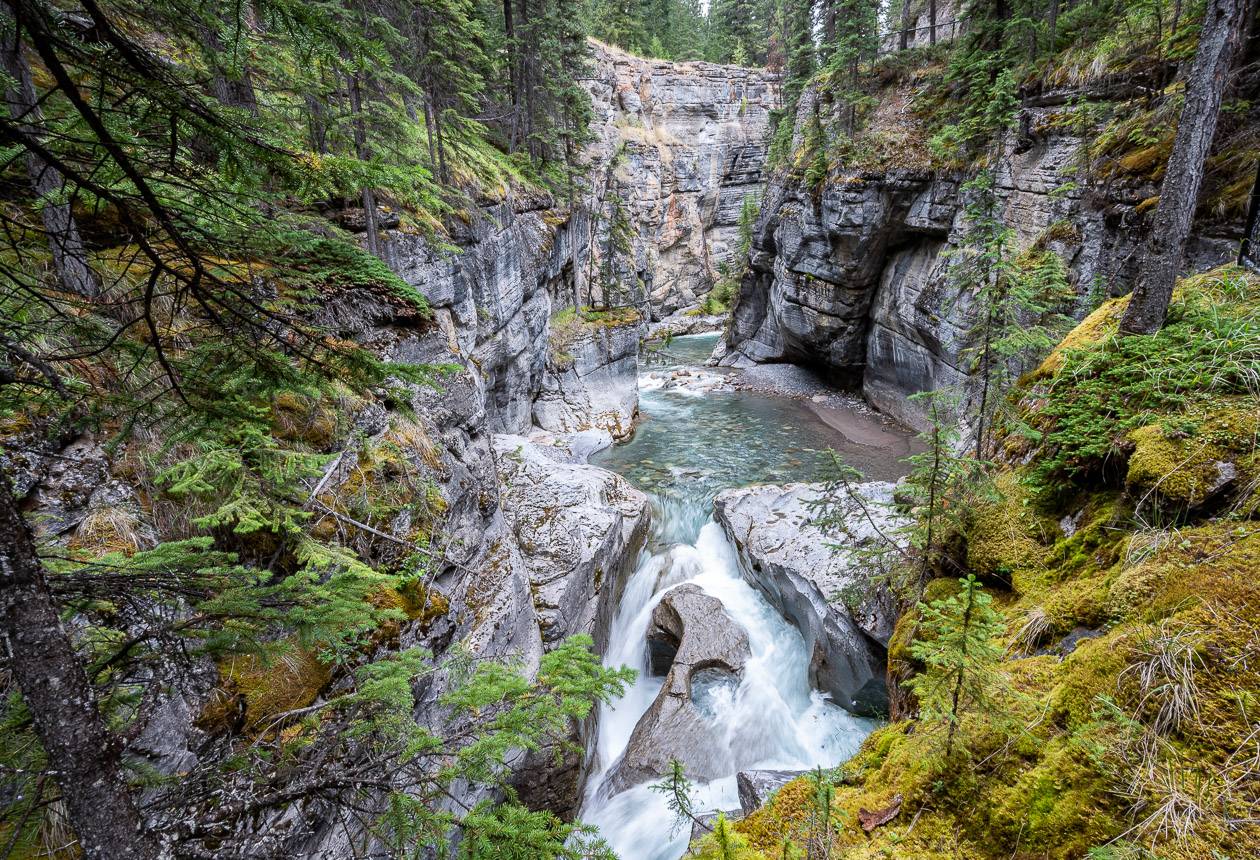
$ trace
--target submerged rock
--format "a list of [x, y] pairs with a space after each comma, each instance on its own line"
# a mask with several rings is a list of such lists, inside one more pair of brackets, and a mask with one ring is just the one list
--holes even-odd
[[720, 600], [704, 593], [698, 586], [686, 583], [667, 592], [653, 612], [646, 636], [658, 662], [670, 656], [670, 667], [660, 692], [634, 729], [621, 760], [614, 767], [607, 784], [613, 794], [637, 784], [655, 780], [668, 770], [672, 758], [681, 761], [689, 778], [704, 782], [730, 772], [734, 764], [709, 705], [719, 688], [737, 686], [750, 652], [746, 632], [727, 615]]
[[[831, 694], [837, 703], [859, 715], [875, 716], [886, 711], [887, 691], [883, 688], [887, 646], [896, 618], [894, 602], [885, 585], [874, 580], [869, 561], [853, 550], [877, 541], [897, 527], [902, 516], [891, 509], [894, 484], [875, 482], [858, 485], [865, 506], [849, 498], [841, 501], [834, 512], [844, 521], [847, 534], [827, 534], [812, 523], [817, 515], [808, 505], [821, 497], [821, 484], [766, 485], [723, 491], [715, 500], [716, 518], [738, 550], [742, 572], [802, 633], [811, 654], [810, 677], [816, 687]], [[849, 548], [834, 549], [833, 544], [843, 544]]]

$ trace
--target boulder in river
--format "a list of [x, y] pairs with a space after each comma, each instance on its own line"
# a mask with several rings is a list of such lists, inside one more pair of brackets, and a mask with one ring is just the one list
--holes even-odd
[[737, 789], [743, 816], [747, 816], [765, 804], [773, 794], [786, 784], [805, 773], [805, 771], [793, 770], [750, 770], [739, 772], [736, 777]]
[[894, 484], [872, 481], [856, 486], [863, 503], [849, 497], [839, 500], [835, 512], [845, 522], [845, 534], [825, 533], [813, 523], [817, 516], [809, 504], [822, 496], [821, 484], [765, 485], [724, 491], [714, 500], [717, 519], [738, 550], [742, 573], [781, 612], [801, 630], [811, 655], [810, 675], [812, 683], [850, 711], [863, 716], [879, 716], [888, 706], [884, 682], [886, 649], [896, 618], [894, 601], [886, 586], [872, 576], [871, 562], [853, 549], [878, 541], [901, 525], [901, 516], [891, 506]]
[[689, 779], [706, 781], [729, 773], [734, 765], [719, 726], [708, 711], [714, 698], [724, 689], [735, 689], [750, 653], [746, 632], [725, 613], [722, 603], [693, 584], [685, 584], [667, 591], [653, 612], [647, 633], [655, 660], [660, 666], [668, 656], [670, 667], [660, 692], [634, 729], [621, 760], [615, 766], [607, 784], [614, 794], [634, 785], [659, 779], [675, 757], [682, 763]]

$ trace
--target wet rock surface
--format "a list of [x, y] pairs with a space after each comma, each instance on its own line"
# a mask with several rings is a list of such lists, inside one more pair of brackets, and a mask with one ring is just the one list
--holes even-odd
[[[906, 400], [914, 392], [958, 386], [971, 397], [975, 386], [968, 357], [979, 308], [949, 274], [951, 259], [966, 242], [968, 193], [963, 187], [970, 174], [917, 168], [899, 168], [882, 171], [832, 175], [819, 189], [807, 188], [792, 176], [773, 177], [765, 194], [751, 249], [750, 268], [740, 287], [721, 364], [734, 367], [785, 361], [816, 366], [831, 380], [861, 391], [870, 405], [920, 430], [928, 424], [924, 404]], [[1022, 111], [1029, 126], [1046, 130], [1022, 147], [1013, 134], [1008, 140], [995, 177], [1001, 219], [1014, 230], [1013, 245], [1021, 250], [1036, 244], [1061, 256], [1078, 299], [1067, 310], [1079, 316], [1091, 309], [1091, 293], [1101, 290], [1119, 296], [1130, 289], [1144, 232], [1135, 207], [1159, 191], [1152, 185], [1068, 183], [1084, 141], [1051, 123], [1054, 107], [1030, 106]], [[1187, 269], [1200, 270], [1232, 259], [1233, 241], [1196, 233], [1187, 249]], [[814, 96], [807, 90], [797, 122], [813, 108]]]
[[736, 777], [737, 787], [742, 813], [745, 817], [763, 806], [773, 794], [789, 782], [804, 774], [806, 771], [786, 770], [751, 770], [739, 772]]
[[[857, 486], [865, 505], [842, 498], [834, 511], [845, 522], [845, 535], [825, 533], [812, 523], [819, 513], [810, 506], [823, 497], [821, 484], [764, 485], [723, 491], [715, 500], [715, 517], [736, 546], [745, 578], [765, 594], [769, 601], [802, 631], [811, 654], [810, 675], [815, 686], [831, 694], [837, 703], [859, 715], [872, 716], [886, 710], [886, 690], [882, 689], [887, 646], [896, 618], [894, 601], [884, 587], [875, 582], [868, 561], [856, 549], [880, 540], [879, 532], [890, 533], [902, 520], [891, 508], [894, 484], [871, 481]], [[832, 545], [843, 541], [847, 547], [836, 551]]]
[[664, 667], [664, 658], [669, 656], [669, 669], [659, 694], [635, 727], [625, 751], [607, 784], [613, 793], [639, 783], [656, 780], [668, 770], [672, 758], [678, 758], [690, 779], [705, 782], [730, 771], [732, 764], [724, 744], [718, 742], [720, 730], [711, 714], [705, 713], [705, 697], [715, 686], [736, 686], [750, 652], [746, 632], [725, 613], [721, 601], [704, 593], [697, 585], [685, 584], [667, 591], [653, 611], [647, 635], [649, 646], [659, 657], [654, 666]]

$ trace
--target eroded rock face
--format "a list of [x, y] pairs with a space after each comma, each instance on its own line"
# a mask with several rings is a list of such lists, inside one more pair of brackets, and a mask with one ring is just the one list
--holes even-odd
[[[808, 505], [821, 497], [821, 484], [766, 485], [723, 491], [715, 500], [716, 518], [737, 548], [744, 577], [765, 594], [768, 600], [801, 630], [811, 655], [810, 681], [842, 706], [860, 715], [873, 716], [885, 711], [887, 692], [883, 688], [887, 646], [896, 618], [896, 607], [885, 587], [873, 581], [872, 564], [855, 549], [880, 540], [876, 529], [887, 534], [899, 526], [901, 516], [890, 509], [894, 484], [873, 482], [858, 485], [867, 512], [852, 499], [841, 500], [835, 511], [845, 522], [846, 534], [827, 534], [811, 523], [818, 516]], [[831, 545], [843, 542], [847, 548], [834, 551]]]
[[703, 782], [729, 772], [734, 764], [724, 741], [719, 736], [720, 729], [706, 712], [707, 698], [723, 685], [736, 686], [750, 653], [746, 632], [727, 615], [720, 600], [704, 593], [698, 586], [686, 583], [667, 592], [653, 611], [647, 635], [655, 666], [670, 666], [661, 690], [634, 729], [623, 756], [614, 767], [606, 785], [614, 793], [643, 782], [656, 780], [667, 771], [672, 758], [681, 761], [689, 778]]
[[638, 407], [638, 355], [642, 326], [636, 322], [614, 326], [596, 326], [563, 345], [561, 354], [553, 344], [533, 405], [533, 420], [537, 426], [553, 432], [570, 433], [596, 429], [607, 431], [617, 440], [631, 436]]
[[544, 648], [580, 631], [593, 634], [602, 651], [616, 598], [621, 592], [629, 567], [646, 536], [649, 520], [648, 497], [615, 473], [586, 464], [558, 461], [553, 453], [521, 436], [494, 436], [493, 448], [502, 487], [501, 506], [527, 570]]
[[[761, 362], [787, 361], [818, 366], [840, 382], [861, 390], [868, 401], [881, 410], [921, 430], [927, 423], [924, 404], [906, 400], [911, 393], [957, 385], [972, 393], [969, 331], [973, 330], [979, 308], [949, 277], [950, 255], [966, 242], [967, 174], [901, 167], [877, 173], [834, 173], [820, 189], [808, 188], [790, 177], [774, 176], [768, 188], [753, 239], [749, 271], [741, 285], [721, 363], [738, 367]], [[1124, 294], [1130, 288], [1143, 235], [1136, 205], [1159, 191], [1149, 184], [1069, 185], [1084, 141], [1051, 124], [1053, 107], [1031, 104], [1021, 112], [1021, 125], [1028, 134], [1011, 133], [1004, 144], [995, 179], [1002, 219], [1014, 232], [1013, 246], [1022, 250], [1036, 244], [1061, 256], [1078, 298], [1071, 312], [1084, 315], [1096, 293]], [[1234, 240], [1195, 235], [1187, 251], [1187, 269], [1201, 269], [1229, 260], [1236, 246]], [[806, 92], [801, 110], [812, 109], [813, 95]]]
[[767, 803], [772, 795], [789, 782], [803, 775], [806, 771], [764, 770], [739, 771], [736, 777], [737, 789], [743, 815], [749, 815]]
[[[719, 263], [732, 257], [743, 199], [760, 192], [768, 140], [770, 111], [778, 105], [778, 80], [766, 71], [698, 62], [670, 62], [640, 58], [594, 42], [596, 77], [589, 85], [596, 117], [592, 125], [597, 140], [591, 146], [594, 243], [598, 267], [606, 256], [624, 297], [649, 300], [654, 319], [693, 305], [712, 287]], [[610, 227], [620, 220], [628, 226], [624, 231]], [[610, 229], [626, 235], [611, 238]]]

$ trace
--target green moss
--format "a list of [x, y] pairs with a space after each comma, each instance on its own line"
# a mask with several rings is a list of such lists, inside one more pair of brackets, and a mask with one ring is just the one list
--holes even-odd
[[1044, 549], [1038, 538], [1038, 524], [1035, 516], [1029, 509], [1026, 495], [1014, 473], [1005, 473], [997, 477], [994, 496], [979, 502], [972, 511], [967, 532], [967, 562], [970, 569], [980, 577], [1009, 582], [1038, 577], [1044, 566]]
[[1010, 784], [994, 790], [989, 825], [1010, 844], [1018, 844], [1022, 850], [1049, 860], [1069, 860], [1082, 856], [1091, 845], [1103, 842], [1124, 831], [1126, 827], [1119, 802], [1109, 794], [1110, 783], [1084, 745], [1060, 736], [1048, 741], [1035, 763]]
[[1049, 715], [1060, 727], [1070, 730], [1082, 727], [1093, 721], [1099, 696], [1112, 696], [1116, 693], [1117, 679], [1126, 664], [1129, 641], [1127, 633], [1114, 631], [1107, 636], [1082, 642], [1065, 660], [1058, 676], [1058, 681], [1048, 696]]

